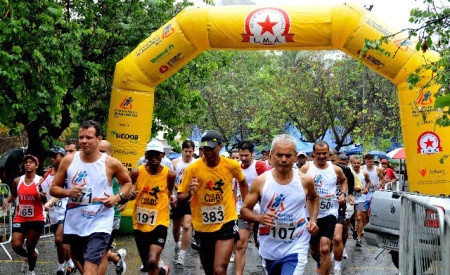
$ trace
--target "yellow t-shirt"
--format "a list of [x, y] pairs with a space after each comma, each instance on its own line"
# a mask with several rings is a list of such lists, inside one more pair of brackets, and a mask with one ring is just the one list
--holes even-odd
[[135, 230], [139, 230], [143, 232], [151, 232], [157, 225], [169, 226], [170, 222], [169, 205], [169, 192], [167, 188], [167, 179], [169, 170], [165, 165], [159, 175], [152, 175], [147, 172], [144, 165], [138, 166], [139, 174], [135, 184], [137, 195], [133, 215], [133, 227]]
[[352, 170], [352, 171], [354, 178], [354, 188], [358, 188], [358, 186], [361, 190], [362, 188], [362, 183], [360, 179], [356, 173]]
[[223, 224], [233, 220], [237, 220], [236, 208], [232, 190], [232, 182], [234, 177], [240, 182], [244, 179], [244, 175], [238, 162], [221, 156], [219, 164], [213, 168], [207, 166], [202, 159], [195, 162], [186, 168], [182, 181], [177, 192], [184, 193], [188, 192], [189, 186], [192, 178], [197, 178], [199, 183], [197, 191], [192, 198], [190, 203], [192, 215], [192, 222], [195, 230], [201, 232], [214, 232], [219, 230]]

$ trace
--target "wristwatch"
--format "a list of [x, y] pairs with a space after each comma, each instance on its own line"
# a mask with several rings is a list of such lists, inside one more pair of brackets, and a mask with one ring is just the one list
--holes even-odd
[[121, 200], [124, 200], [126, 196], [121, 192], [118, 193], [118, 194]]

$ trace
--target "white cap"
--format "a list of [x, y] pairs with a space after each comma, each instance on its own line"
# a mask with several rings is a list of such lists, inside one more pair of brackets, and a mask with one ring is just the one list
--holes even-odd
[[162, 143], [160, 141], [153, 139], [146, 145], [146, 151], [155, 151], [159, 152], [164, 153], [164, 147]]

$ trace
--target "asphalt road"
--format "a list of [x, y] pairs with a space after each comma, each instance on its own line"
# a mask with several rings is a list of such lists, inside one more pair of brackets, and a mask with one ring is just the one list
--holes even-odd
[[[382, 252], [376, 261], [375, 258], [381, 250], [377, 248], [368, 246], [363, 242], [364, 246], [361, 248], [356, 248], [354, 239], [350, 239], [347, 244], [346, 248], [349, 258], [343, 260], [342, 265], [343, 274], [353, 275], [360, 274], [381, 275], [388, 274], [390, 275], [398, 273], [391, 261], [390, 254], [386, 251]], [[172, 236], [169, 234], [166, 247], [163, 252], [163, 260], [172, 267], [170, 274], [189, 274], [200, 275], [204, 274], [198, 257], [198, 253], [190, 249], [187, 252], [185, 264], [185, 268], [176, 268], [173, 257], [174, 251], [174, 244]], [[52, 237], [47, 237], [40, 240], [37, 247], [40, 253], [35, 271], [38, 274], [56, 274], [56, 251], [54, 246]], [[120, 236], [116, 238], [116, 249], [123, 247], [127, 250], [126, 262], [127, 264], [127, 270], [126, 274], [139, 274], [140, 264], [140, 260], [136, 248], [133, 236]], [[0, 246], [0, 274], [4, 274], [8, 275], [17, 274], [22, 260], [13, 252], [10, 244], [6, 244], [5, 247], [10, 253], [13, 259], [9, 260], [6, 254]], [[251, 242], [247, 251], [247, 262], [244, 274], [248, 275], [264, 274], [257, 248]], [[315, 264], [313, 260], [309, 258], [305, 274], [315, 274]], [[228, 274], [234, 274], [234, 263], [229, 263]], [[110, 264], [107, 274], [116, 275], [114, 267]]]

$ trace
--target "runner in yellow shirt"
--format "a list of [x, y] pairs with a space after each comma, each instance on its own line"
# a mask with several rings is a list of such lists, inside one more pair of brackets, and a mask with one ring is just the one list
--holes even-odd
[[191, 204], [192, 220], [195, 232], [194, 237], [199, 248], [200, 259], [206, 275], [215, 274], [227, 274], [228, 261], [231, 255], [234, 243], [239, 239], [235, 201], [232, 190], [232, 182], [234, 177], [238, 181], [242, 196], [244, 200], [248, 190], [248, 186], [239, 163], [233, 160], [220, 156], [223, 139], [221, 134], [213, 130], [208, 130], [203, 134], [200, 145], [203, 149], [203, 158], [195, 162], [186, 168], [181, 184], [178, 189], [178, 202], [190, 200]]
[[149, 274], [169, 274], [169, 266], [157, 267], [166, 241], [168, 228], [170, 224], [169, 199], [174, 186], [175, 175], [175, 171], [165, 166], [161, 165], [164, 149], [162, 143], [156, 140], [152, 140], [147, 144], [145, 156], [147, 162], [134, 169], [130, 172], [130, 176], [134, 185], [134, 189], [132, 195], [136, 200], [133, 215], [133, 226], [135, 234], [135, 239], [137, 247], [143, 266], [140, 273]]

